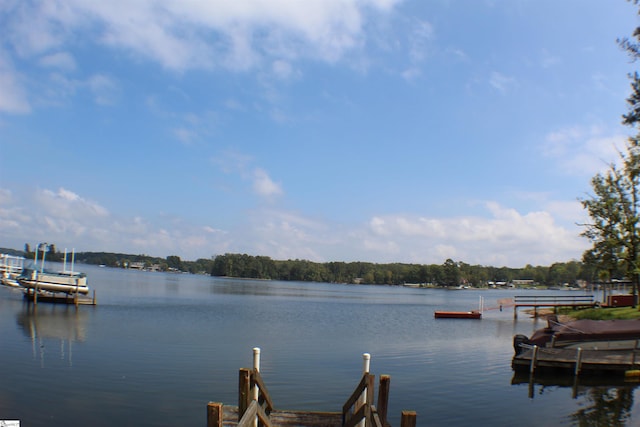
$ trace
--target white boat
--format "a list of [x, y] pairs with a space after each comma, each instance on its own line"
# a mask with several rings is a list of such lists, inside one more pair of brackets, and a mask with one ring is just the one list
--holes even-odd
[[25, 257], [16, 256], [5, 254], [0, 254], [0, 283], [6, 286], [15, 287], [19, 287], [19, 284], [16, 279], [22, 274], [24, 265]]
[[84, 273], [69, 271], [54, 272], [45, 270], [39, 271], [31, 269], [25, 269], [23, 273], [17, 280], [20, 286], [28, 289], [43, 290], [54, 292], [75, 293], [86, 294], [90, 291], [87, 282], [87, 278]]
[[37, 269], [38, 248], [43, 245], [39, 245], [36, 249], [34, 264], [35, 268], [24, 268], [22, 273], [17, 279], [19, 285], [27, 289], [33, 289], [37, 291], [62, 292], [69, 294], [77, 293], [86, 295], [89, 291], [86, 274], [79, 272], [73, 271], [73, 254], [72, 257], [71, 270], [66, 270], [66, 262], [67, 254], [65, 249], [64, 263], [64, 267], [62, 271], [55, 272], [44, 269], [46, 245], [45, 243], [45, 248], [42, 252], [41, 267]]

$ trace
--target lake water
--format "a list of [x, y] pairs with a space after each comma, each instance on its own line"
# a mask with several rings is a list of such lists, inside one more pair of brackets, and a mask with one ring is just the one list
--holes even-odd
[[433, 319], [434, 310], [467, 310], [476, 308], [481, 295], [487, 307], [497, 307], [497, 301], [524, 291], [486, 290], [455, 291], [390, 287], [224, 279], [202, 276], [142, 272], [80, 265], [97, 293], [98, 305], [75, 307], [39, 303], [35, 311], [16, 290], [0, 287], [0, 419], [20, 419], [23, 426], [205, 426], [207, 401], [237, 405], [238, 368], [252, 365], [252, 347], [262, 349], [261, 373], [278, 408], [339, 411], [361, 377], [363, 352], [371, 353], [371, 373], [391, 375], [389, 421], [398, 427], [402, 409], [418, 411], [418, 425], [441, 426], [497, 425], [542, 426], [640, 425], [640, 408], [635, 400], [636, 384], [561, 385], [563, 378], [546, 378], [533, 385], [517, 382], [511, 369], [513, 334], [527, 334], [544, 325], [521, 313], [515, 321], [512, 308], [487, 310], [481, 320]]

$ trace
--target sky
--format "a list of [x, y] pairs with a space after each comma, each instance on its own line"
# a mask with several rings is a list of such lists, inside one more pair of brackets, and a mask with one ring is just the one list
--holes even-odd
[[20, 249], [43, 241], [78, 251], [103, 251], [197, 260], [230, 252], [315, 261], [440, 264], [449, 259], [475, 265], [521, 267], [579, 260], [591, 242], [579, 235], [588, 219], [578, 200], [590, 195], [590, 179], [613, 163], [633, 131], [620, 123], [631, 91], [628, 74], [639, 68], [616, 43], [639, 26], [638, 7], [624, 0], [180, 0], [46, 0], [0, 0], [0, 247]]

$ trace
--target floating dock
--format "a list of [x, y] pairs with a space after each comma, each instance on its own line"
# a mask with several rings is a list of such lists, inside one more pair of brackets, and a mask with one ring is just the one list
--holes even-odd
[[481, 319], [481, 312], [477, 311], [469, 311], [465, 312], [457, 311], [434, 311], [434, 318], [447, 318], [470, 319]]
[[446, 318], [469, 319], [481, 319], [484, 308], [484, 299], [481, 295], [479, 298], [479, 305], [478, 310], [462, 311], [454, 311], [438, 310], [434, 312], [434, 318]]
[[527, 370], [531, 373], [539, 369], [552, 369], [570, 371], [576, 376], [582, 373], [597, 374], [607, 374], [618, 373], [623, 376], [626, 372], [640, 370], [640, 350], [636, 349], [620, 350], [584, 350], [580, 348], [551, 348], [534, 346], [513, 357], [512, 366], [513, 370]]
[[[228, 406], [218, 402], [208, 402], [207, 407], [207, 427], [252, 427], [257, 425], [278, 427], [283, 426], [314, 427], [354, 427], [360, 425], [370, 427], [391, 427], [387, 419], [390, 378], [388, 375], [380, 375], [377, 404], [374, 406], [375, 376], [369, 373], [370, 354], [363, 354], [364, 365], [362, 378], [356, 388], [343, 406], [341, 411], [329, 412], [276, 410], [259, 371], [260, 367], [260, 348], [253, 348], [253, 369], [243, 368], [239, 370], [239, 383], [238, 406]], [[416, 427], [416, 411], [402, 411], [400, 427]]]
[[29, 302], [35, 304], [39, 302], [76, 305], [97, 305], [96, 294], [94, 289], [92, 298], [75, 293], [71, 294], [42, 291], [36, 291], [33, 289], [25, 289], [24, 294], [24, 299]]

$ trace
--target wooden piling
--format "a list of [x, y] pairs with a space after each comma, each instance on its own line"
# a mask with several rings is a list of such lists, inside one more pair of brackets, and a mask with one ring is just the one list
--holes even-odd
[[209, 402], [207, 405], [207, 427], [223, 427], [223, 404], [218, 402]]
[[378, 397], [377, 404], [376, 408], [379, 416], [383, 424], [386, 424], [387, 420], [388, 406], [388, 402], [390, 390], [390, 375], [381, 375], [379, 380]]
[[401, 423], [400, 427], [416, 427], [416, 423], [417, 413], [414, 411], [402, 411], [401, 419]]
[[242, 418], [248, 407], [251, 402], [251, 370], [242, 367], [239, 371], [239, 399], [238, 403], [239, 411], [239, 418]]
[[533, 354], [531, 359], [530, 368], [530, 374], [532, 374], [534, 373], [537, 361], [538, 351], [538, 347], [539, 346], [535, 345], [533, 347]]
[[578, 376], [580, 372], [581, 366], [582, 348], [578, 348], [577, 350], [576, 359], [575, 365], [574, 376]]

